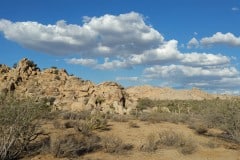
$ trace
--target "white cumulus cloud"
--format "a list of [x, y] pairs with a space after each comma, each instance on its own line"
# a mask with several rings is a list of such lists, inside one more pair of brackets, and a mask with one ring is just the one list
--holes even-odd
[[89, 67], [94, 66], [97, 64], [97, 60], [93, 59], [86, 59], [82, 58], [76, 59], [78, 58], [73, 58], [71, 59], [66, 59], [66, 62], [70, 64], [75, 64], [85, 66], [91, 66]]
[[[173, 85], [178, 85], [182, 87], [197, 87], [205, 89], [214, 88], [214, 89], [219, 88], [227, 88], [238, 85], [238, 87], [240, 83], [235, 80], [238, 79], [239, 81], [239, 74], [238, 70], [234, 67], [221, 67], [223, 66], [215, 67], [193, 67], [189, 66], [179, 65], [171, 64], [173, 65], [166, 66], [154, 65], [156, 66], [149, 67], [144, 70], [144, 76], [149, 79], [157, 79], [167, 81]], [[234, 85], [231, 82], [231, 81], [237, 83]]]
[[194, 66], [213, 66], [226, 65], [230, 63], [230, 58], [226, 56], [219, 54], [201, 53], [193, 52], [191, 53], [181, 54], [181, 58], [180, 62], [185, 65]]
[[139, 81], [139, 77], [134, 77], [136, 76], [132, 77], [116, 77], [116, 81], [129, 81], [134, 82]]
[[157, 46], [164, 40], [161, 34], [150, 26], [145, 23], [141, 14], [133, 12], [125, 14], [121, 14], [117, 16], [107, 14], [100, 17], [85, 17], [83, 21], [83, 25], [72, 24], [68, 24], [63, 20], [58, 21], [55, 25], [50, 24], [46, 25], [36, 22], [29, 21], [23, 22], [13, 22], [3, 19], [0, 20], [0, 32], [3, 32], [6, 39], [16, 42], [25, 47], [47, 53], [59, 55], [63, 55], [72, 53], [76, 53], [82, 56], [111, 56], [129, 54], [129, 53], [138, 54], [145, 50], [147, 50]]
[[[185, 53], [179, 50], [178, 45], [178, 41], [174, 39], [168, 40], [164, 39], [161, 33], [149, 25], [144, 22], [144, 18], [141, 14], [134, 12], [124, 14], [116, 15], [107, 14], [99, 17], [91, 17], [83, 16], [83, 25], [73, 24], [68, 24], [63, 19], [54, 24], [43, 24], [36, 22], [29, 21], [23, 22], [14, 22], [4, 19], [0, 19], [0, 30], [6, 39], [16, 42], [26, 48], [50, 54], [59, 55], [63, 55], [75, 54], [77, 58], [65, 59], [65, 63], [80, 65], [102, 70], [133, 69], [141, 69], [143, 75], [135, 76], [128, 75], [127, 77], [116, 77], [116, 81], [140, 82], [159, 81], [159, 84], [177, 85], [182, 88], [187, 86], [198, 87], [205, 89], [213, 88], [214, 89], [227, 89], [236, 87], [240, 87], [238, 70], [231, 64], [231, 58], [219, 53], [204, 53], [195, 52]], [[240, 38], [231, 33], [224, 33], [218, 32], [210, 37], [205, 37], [200, 40], [193, 38], [188, 42], [187, 47], [194, 49], [204, 45], [209, 46], [217, 44], [223, 44], [240, 47]], [[196, 37], [197, 32], [193, 33]]]
[[197, 39], [195, 38], [193, 38], [188, 42], [187, 47], [187, 48], [191, 49], [189, 48], [198, 48], [199, 47], [199, 43]]
[[224, 34], [225, 33], [219, 32], [218, 32], [213, 35], [214, 36], [209, 37], [205, 37], [200, 40], [201, 44], [204, 45], [208, 45], [206, 46], [211, 45], [209, 46], [216, 44], [223, 44], [227, 45], [232, 46], [240, 47], [240, 37], [238, 37], [233, 34], [229, 32]]

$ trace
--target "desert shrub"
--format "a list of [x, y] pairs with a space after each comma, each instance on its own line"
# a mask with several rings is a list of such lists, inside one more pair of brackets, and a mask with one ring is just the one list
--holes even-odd
[[190, 138], [186, 140], [181, 143], [179, 147], [180, 147], [179, 150], [182, 154], [191, 154], [195, 152], [197, 148], [197, 146], [194, 140]]
[[132, 128], [139, 128], [139, 126], [136, 122], [130, 121], [128, 124], [129, 127]]
[[152, 112], [153, 113], [149, 113], [141, 114], [139, 117], [139, 119], [142, 121], [147, 121], [153, 123], [159, 123], [167, 120], [169, 116], [169, 115], [168, 113]]
[[77, 112], [63, 112], [62, 114], [62, 118], [66, 120], [85, 120], [91, 116], [91, 111], [89, 110], [83, 110], [85, 111]]
[[209, 140], [205, 145], [210, 148], [218, 148], [220, 145], [216, 142], [213, 140]]
[[132, 149], [133, 147], [133, 145], [131, 144], [125, 144], [120, 138], [113, 135], [109, 135], [109, 136], [102, 137], [101, 143], [102, 145], [102, 149], [103, 147], [104, 152], [109, 153], [114, 153], [121, 154]]
[[98, 112], [94, 114], [93, 114], [86, 120], [87, 122], [91, 127], [93, 129], [107, 130], [108, 128], [107, 122], [108, 123], [106, 115], [99, 112]]
[[87, 136], [92, 134], [93, 128], [92, 129], [92, 124], [91, 124], [87, 121], [80, 121], [76, 127], [75, 128], [76, 130], [82, 133], [82, 134]]
[[142, 121], [147, 121], [152, 123], [169, 122], [176, 123], [183, 122], [183, 123], [188, 121], [189, 119], [189, 115], [183, 114], [185, 113], [181, 114], [168, 113], [153, 111], [155, 112], [147, 113], [143, 113], [138, 116], [138, 119]]
[[20, 101], [13, 98], [11, 103], [6, 99], [5, 103], [0, 106], [0, 159], [4, 160], [20, 158], [18, 157], [26, 151], [27, 151], [29, 146], [30, 142], [34, 141], [41, 133], [39, 127], [40, 119], [49, 112], [50, 109], [44, 103], [40, 102], [36, 102], [32, 99], [24, 100]]
[[93, 151], [99, 148], [99, 144], [100, 138], [94, 135], [88, 136], [69, 134], [68, 135], [64, 135], [51, 140], [50, 150], [53, 155], [58, 158], [67, 157], [77, 157], [89, 152]]
[[196, 151], [197, 146], [196, 144], [191, 137], [185, 137], [183, 134], [175, 132], [171, 130], [167, 130], [159, 133], [159, 144], [165, 146], [178, 148], [179, 151], [184, 154], [190, 154]]
[[159, 139], [157, 135], [153, 133], [152, 133], [148, 135], [144, 143], [144, 145], [143, 143], [140, 147], [140, 151], [149, 152], [153, 152], [157, 150], [158, 148], [159, 143]]
[[157, 102], [148, 98], [141, 98], [143, 99], [139, 99], [137, 103], [137, 106], [136, 107], [138, 111], [141, 111], [150, 107], [151, 108], [155, 106], [156, 103]]
[[191, 129], [195, 130], [197, 134], [203, 134], [207, 133], [208, 129], [209, 128], [205, 125], [201, 123], [200, 124], [193, 121], [192, 121], [191, 125], [190, 123], [188, 127]]
[[115, 122], [128, 122], [129, 119], [130, 118], [125, 115], [114, 114], [110, 116], [110, 119]]
[[75, 128], [78, 124], [78, 122], [70, 120], [71, 121], [66, 121], [64, 124], [65, 128]]
[[85, 135], [89, 135], [94, 130], [107, 130], [109, 129], [108, 126], [107, 122], [108, 124], [107, 117], [104, 115], [106, 114], [98, 113], [94, 113], [96, 114], [91, 114], [86, 120], [82, 120], [78, 121], [77, 126], [76, 124], [74, 128], [78, 131]]
[[159, 133], [159, 140], [160, 144], [167, 146], [176, 146], [180, 144], [178, 143], [181, 143], [183, 139], [182, 140], [183, 135], [175, 132], [171, 130], [165, 130], [167, 131], [163, 131]]
[[190, 154], [196, 151], [197, 146], [194, 140], [192, 139], [187, 137], [180, 133], [175, 132], [171, 130], [167, 130], [161, 132], [157, 135], [153, 133], [149, 134], [146, 139], [146, 141], [142, 146], [141, 144], [140, 150], [143, 151], [149, 152], [153, 152], [160, 148], [167, 147], [172, 147], [177, 149], [183, 154]]
[[205, 110], [203, 117], [203, 122], [210, 128], [215, 127], [213, 128], [218, 128], [224, 130], [226, 133], [224, 137], [223, 138], [231, 139], [237, 142], [240, 142], [240, 104], [239, 100], [224, 100], [226, 101], [220, 100], [216, 100], [213, 102], [217, 105], [209, 107]]

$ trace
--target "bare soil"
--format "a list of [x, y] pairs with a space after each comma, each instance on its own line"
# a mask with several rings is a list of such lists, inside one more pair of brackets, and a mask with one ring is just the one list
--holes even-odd
[[[225, 141], [215, 137], [196, 134], [197, 133], [186, 125], [182, 124], [175, 124], [166, 122], [160, 123], [152, 123], [136, 120], [131, 120], [139, 126], [135, 128], [129, 126], [129, 122], [109, 122], [109, 126], [110, 130], [106, 131], [95, 131], [97, 135], [102, 136], [113, 136], [120, 137], [124, 143], [129, 143], [133, 145], [133, 149], [125, 153], [117, 154], [106, 153], [101, 150], [94, 152], [86, 154], [80, 157], [74, 159], [93, 160], [144, 160], [194, 160], [240, 160], [240, 145]], [[171, 147], [163, 147], [153, 152], [146, 152], [140, 151], [140, 147], [143, 145], [146, 140], [146, 137], [150, 134], [156, 134], [166, 130], [171, 130], [175, 132], [180, 133], [194, 140], [197, 144], [197, 148], [195, 152], [191, 154], [182, 154], [177, 148]], [[26, 159], [39, 160], [68, 160], [68, 158], [54, 158], [52, 155], [46, 154], [42, 155], [38, 155], [34, 157]], [[45, 125], [46, 129], [57, 137], [62, 135], [63, 131], [54, 128], [52, 124]], [[67, 129], [63, 132], [73, 132], [73, 129]]]

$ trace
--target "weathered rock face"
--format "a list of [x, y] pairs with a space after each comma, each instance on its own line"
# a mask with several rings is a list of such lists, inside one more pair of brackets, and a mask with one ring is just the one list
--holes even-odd
[[73, 76], [69, 76], [65, 70], [61, 69], [52, 68], [42, 71], [31, 61], [25, 58], [21, 60], [18, 64], [16, 68], [10, 68], [4, 65], [0, 65], [0, 90], [1, 94], [6, 94], [11, 93], [15, 95], [20, 98], [33, 97], [50, 99], [54, 109], [59, 110], [68, 110], [79, 111], [87, 109], [93, 109], [100, 110], [104, 112], [115, 112], [121, 114], [127, 113], [126, 102], [126, 94], [123, 87], [116, 83], [111, 82], [107, 82], [97, 85], [94, 84], [90, 81], [86, 81], [79, 78]]

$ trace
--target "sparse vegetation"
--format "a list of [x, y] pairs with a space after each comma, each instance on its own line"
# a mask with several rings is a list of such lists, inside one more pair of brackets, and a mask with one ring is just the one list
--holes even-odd
[[60, 137], [56, 137], [56, 138], [51, 140], [50, 149], [51, 153], [56, 157], [60, 158], [65, 157], [77, 157], [86, 153], [93, 151], [99, 147], [99, 143], [98, 145], [100, 139], [94, 135], [88, 136], [79, 135], [73, 134], [67, 134], [69, 135], [64, 135]]
[[19, 101], [12, 97], [3, 102], [0, 107], [0, 159], [5, 160], [15, 159], [20, 157], [23, 153], [28, 151], [28, 148], [31, 142], [33, 142], [41, 133], [40, 126], [40, 119], [44, 117], [49, 111], [49, 108], [45, 104], [40, 102], [36, 102], [32, 99]]
[[[139, 101], [138, 108], [141, 108], [141, 110], [147, 109], [148, 107], [153, 108], [151, 107], [155, 106], [159, 108], [163, 107], [167, 107], [170, 111], [169, 113], [162, 112], [161, 109], [155, 110], [149, 113], [138, 113], [137, 118], [143, 121], [148, 121], [154, 123], [159, 123], [164, 121], [176, 123], [180, 123], [178, 122], [189, 124], [191, 128], [196, 130], [197, 133], [202, 134], [206, 133], [209, 128], [216, 128], [221, 129], [226, 132], [222, 137], [226, 139], [230, 139], [240, 143], [240, 99], [221, 100], [219, 99], [198, 101], [196, 100], [154, 100], [144, 99]], [[197, 121], [197, 124], [192, 122]]]
[[109, 120], [110, 119], [115, 122], [128, 122], [129, 121], [129, 117], [126, 115], [112, 114], [109, 116]]
[[128, 124], [130, 128], [139, 128], [139, 126], [136, 122], [130, 121]]
[[121, 154], [126, 152], [127, 151], [131, 150], [133, 147], [133, 145], [129, 144], [125, 144], [120, 138], [113, 135], [109, 135], [109, 136], [102, 137], [102, 147], [104, 151], [105, 152], [110, 153], [114, 153]]
[[[18, 158], [27, 154], [42, 153], [40, 152], [50, 153], [59, 159], [64, 157], [71, 158], [78, 157], [93, 151], [103, 151], [112, 154], [124, 154], [133, 148], [133, 144], [124, 143], [122, 139], [115, 135], [108, 134], [108, 136], [103, 136], [99, 137], [96, 131], [101, 131], [109, 130], [108, 119], [115, 123], [120, 122], [125, 122], [129, 129], [139, 127], [137, 121], [139, 120], [152, 123], [171, 122], [176, 124], [181, 123], [189, 124], [190, 128], [195, 130], [198, 135], [207, 135], [209, 128], [217, 128], [222, 130], [224, 134], [218, 136], [224, 139], [229, 139], [239, 143], [239, 106], [240, 102], [238, 100], [231, 102], [227, 100], [223, 100], [187, 101], [157, 101], [151, 102], [150, 108], [153, 108], [153, 104], [158, 107], [169, 107], [170, 112], [162, 112], [161, 108], [148, 113], [140, 111], [137, 116], [109, 114], [104, 114], [98, 111], [94, 112], [88, 110], [80, 112], [57, 112], [50, 118], [44, 114], [49, 112], [49, 107], [42, 104], [48, 104], [51, 100], [43, 98], [41, 102], [17, 101], [11, 102], [11, 99], [7, 99], [8, 95], [1, 99], [0, 125], [1, 133], [0, 143], [1, 149], [1, 159], [5, 160]], [[170, 148], [178, 150], [181, 154], [191, 154], [195, 152], [198, 146], [196, 142], [193, 138], [172, 130], [165, 130], [157, 133], [152, 133], [147, 136], [144, 143], [139, 148], [140, 151], [152, 153], [158, 150]], [[63, 134], [54, 138], [54, 136], [46, 136], [35, 141], [39, 135], [42, 135], [39, 123], [40, 119], [51, 120], [55, 129], [63, 131]], [[204, 145], [209, 148], [215, 148], [219, 146], [219, 143], [210, 141]], [[190, 111], [183, 108], [192, 106]], [[14, 140], [13, 144], [6, 140]], [[145, 100], [144, 103], [151, 100]], [[18, 117], [16, 118], [7, 118], [9, 117]]]
[[195, 142], [190, 138], [186, 138], [186, 136], [182, 134], [175, 132], [171, 130], [161, 131], [158, 135], [153, 133], [152, 133], [148, 135], [146, 141], [140, 148], [141, 151], [152, 152], [156, 151], [158, 149], [166, 147], [172, 147], [177, 149], [183, 154], [191, 154], [195, 151], [196, 151], [197, 146]]
[[159, 143], [159, 139], [157, 135], [153, 133], [152, 133], [147, 136], [144, 144], [140, 146], [140, 151], [149, 152], [153, 152], [157, 150], [158, 148]]

